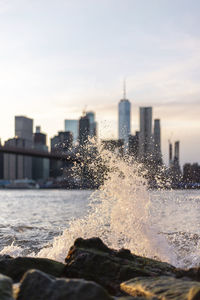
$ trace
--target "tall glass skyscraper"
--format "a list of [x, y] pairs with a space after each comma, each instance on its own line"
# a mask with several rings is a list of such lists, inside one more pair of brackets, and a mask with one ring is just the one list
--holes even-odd
[[89, 135], [91, 138], [96, 137], [97, 133], [97, 124], [95, 120], [95, 113], [93, 112], [86, 112], [86, 116], [88, 117], [89, 121]]
[[131, 104], [129, 100], [124, 98], [125, 99], [120, 100], [118, 107], [118, 138], [124, 140], [125, 147], [128, 143], [128, 140], [130, 133], [131, 112]]
[[67, 119], [66, 121], [65, 119], [65, 131], [70, 131], [72, 133], [73, 137], [73, 143], [75, 144], [77, 142], [79, 134], [79, 121], [77, 120], [71, 120]]

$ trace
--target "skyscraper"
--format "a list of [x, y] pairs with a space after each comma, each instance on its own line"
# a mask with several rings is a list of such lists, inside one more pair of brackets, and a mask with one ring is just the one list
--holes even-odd
[[[4, 154], [4, 179], [8, 180], [23, 179], [24, 179], [23, 164], [24, 160], [23, 156], [19, 155], [9, 154]], [[19, 138], [15, 138], [5, 141], [5, 146], [18, 147], [23, 148], [24, 146], [24, 140]]]
[[[44, 180], [48, 178], [49, 177], [49, 173], [50, 163], [49, 159], [45, 158], [39, 158], [33, 157], [32, 162], [33, 164], [32, 169], [33, 179], [38, 180]], [[36, 131], [33, 136], [34, 144], [34, 148], [41, 151], [48, 151], [48, 148], [46, 144], [46, 134], [42, 133], [41, 132], [40, 126], [36, 126]]]
[[65, 132], [71, 132], [73, 137], [73, 144], [74, 144], [78, 141], [79, 133], [79, 122], [78, 120], [74, 120], [66, 119], [65, 122]]
[[151, 157], [153, 153], [153, 149], [152, 132], [152, 107], [140, 107], [140, 124], [139, 143], [139, 155], [140, 159], [147, 159]]
[[62, 131], [58, 132], [58, 135], [57, 135], [52, 138], [51, 139], [51, 152], [56, 152], [60, 153], [66, 151], [70, 151], [70, 150], [72, 147], [72, 142], [73, 138], [72, 137], [72, 133], [69, 131], [63, 132]]
[[88, 117], [89, 121], [89, 135], [91, 138], [96, 137], [97, 133], [97, 124], [95, 120], [95, 113], [93, 112], [86, 112], [86, 116]]
[[131, 104], [129, 100], [127, 99], [126, 98], [126, 93], [125, 84], [124, 87], [124, 95], [122, 101], [121, 99], [118, 105], [118, 137], [119, 139], [124, 141], [125, 148], [127, 148], [128, 144], [128, 140], [130, 132], [131, 113]]
[[25, 139], [26, 141], [30, 141], [32, 144], [33, 138], [33, 120], [29, 118], [22, 116], [15, 116], [15, 136], [19, 138]]
[[[24, 147], [27, 148], [32, 148], [33, 146], [33, 120], [24, 116], [15, 116], [15, 136], [20, 139], [23, 139], [24, 141]], [[21, 161], [23, 161], [23, 166], [22, 165], [21, 168], [23, 167], [24, 170], [24, 178], [28, 178], [31, 179], [32, 177], [32, 158], [30, 157], [23, 157], [22, 156]], [[20, 168], [20, 166], [19, 164], [18, 168]]]
[[162, 159], [161, 150], [161, 134], [160, 125], [160, 121], [159, 119], [155, 119], [154, 122], [154, 159], [159, 163], [161, 163]]
[[174, 152], [175, 150], [174, 157], [174, 164], [178, 166], [179, 166], [180, 154], [180, 143], [181, 142], [177, 141], [175, 143]]
[[173, 163], [173, 147], [171, 141], [169, 141], [169, 167], [172, 167]]
[[[67, 132], [58, 132], [58, 135], [57, 135], [52, 138], [51, 139], [51, 152], [56, 153], [66, 153], [70, 151], [71, 151], [73, 138], [72, 135], [73, 134], [69, 131], [65, 131]], [[64, 172], [66, 167], [66, 163], [64, 161], [60, 160], [51, 160], [50, 163], [50, 176], [54, 178], [59, 177], [63, 178], [64, 176]]]
[[174, 158], [170, 167], [170, 171], [173, 185], [175, 186], [179, 185], [181, 178], [181, 170], [179, 162], [180, 162], [180, 142], [178, 141], [176, 141], [174, 145]]
[[[4, 154], [4, 178], [7, 179], [32, 179], [32, 159], [33, 158], [20, 155], [8, 154]], [[29, 118], [22, 116], [15, 116], [15, 138], [7, 140], [5, 143], [6, 146], [10, 146], [22, 148], [32, 148], [33, 146], [33, 120]]]
[[80, 146], [84, 146], [88, 141], [90, 130], [90, 124], [88, 116], [84, 115], [86, 116], [82, 116], [79, 121], [79, 144]]

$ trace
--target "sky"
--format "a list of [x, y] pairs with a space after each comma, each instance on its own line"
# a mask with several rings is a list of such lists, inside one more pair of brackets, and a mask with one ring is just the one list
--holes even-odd
[[132, 133], [139, 129], [139, 106], [153, 106], [153, 118], [161, 118], [162, 138], [162, 149], [165, 161], [168, 161], [168, 140], [174, 141], [180, 140], [181, 165], [187, 162], [200, 162], [200, 23], [200, 0], [51, 0], [0, 0], [0, 99], [1, 103], [0, 116], [0, 136], [3, 141], [14, 136], [14, 115], [24, 115], [34, 119], [34, 125], [41, 125], [43, 132], [47, 133], [49, 138], [64, 129], [64, 119], [79, 118], [84, 110], [96, 112], [100, 138], [117, 138], [118, 132], [118, 116], [117, 107], [123, 93], [123, 81], [126, 77], [127, 97], [132, 103]]

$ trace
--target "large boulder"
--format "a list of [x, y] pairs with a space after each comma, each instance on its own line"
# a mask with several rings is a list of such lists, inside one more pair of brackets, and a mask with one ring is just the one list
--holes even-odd
[[178, 269], [177, 272], [177, 278], [187, 277], [190, 278], [195, 281], [200, 281], [200, 268], [198, 267], [194, 267], [196, 268], [185, 269], [187, 270], [183, 269]]
[[65, 266], [61, 263], [53, 260], [43, 258], [25, 257], [21, 257], [13, 258], [9, 256], [5, 255], [7, 256], [1, 256], [0, 259], [0, 273], [10, 277], [16, 282], [20, 281], [20, 280], [24, 274], [26, 272], [31, 269], [36, 269], [57, 277], [59, 277], [63, 272]]
[[150, 297], [146, 298], [147, 297], [135, 297], [129, 296], [125, 296], [123, 297], [116, 297], [112, 299], [117, 300], [160, 300], [156, 297], [152, 297], [154, 298]]
[[129, 250], [123, 249], [116, 251], [109, 248], [98, 238], [85, 239], [78, 238], [70, 249], [70, 250], [65, 260], [66, 264], [63, 274], [63, 276], [70, 278], [82, 278], [86, 280], [92, 280], [106, 288], [110, 294], [117, 296], [122, 295], [120, 288], [120, 283], [135, 277], [142, 276], [150, 276], [148, 277], [164, 275], [171, 276], [176, 275], [176, 268], [166, 263], [164, 263], [151, 259], [142, 257], [132, 254]]
[[0, 275], [0, 299], [3, 300], [13, 300], [12, 293], [12, 279], [8, 277], [1, 274]]
[[128, 294], [132, 296], [156, 297], [158, 297], [155, 299], [170, 300], [174, 299], [179, 300], [196, 300], [200, 299], [200, 283], [198, 282], [192, 281], [188, 279], [178, 279], [173, 277], [163, 276], [158, 277], [153, 277], [155, 278], [145, 277], [135, 278], [121, 284], [121, 289]]
[[75, 300], [113, 300], [102, 287], [97, 284], [93, 282], [89, 282], [81, 279], [57, 279], [42, 272], [37, 270], [29, 270], [24, 276], [21, 283], [20, 289], [17, 296], [17, 300], [68, 300], [66, 299]]

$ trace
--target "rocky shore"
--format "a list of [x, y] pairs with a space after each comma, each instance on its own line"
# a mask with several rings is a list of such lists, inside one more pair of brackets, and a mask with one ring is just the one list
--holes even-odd
[[63, 264], [52, 260], [41, 258], [21, 257], [15, 258], [5, 255], [0, 257], [0, 300], [108, 300], [132, 300], [136, 299], [140, 300], [149, 299], [153, 300], [160, 299], [166, 300], [170, 299], [189, 300], [196, 300], [200, 299], [200, 268], [194, 268], [186, 270], [176, 268], [169, 264], [151, 259], [135, 255], [125, 248], [118, 251], [109, 248], [98, 238], [84, 239], [78, 238], [70, 249]]

